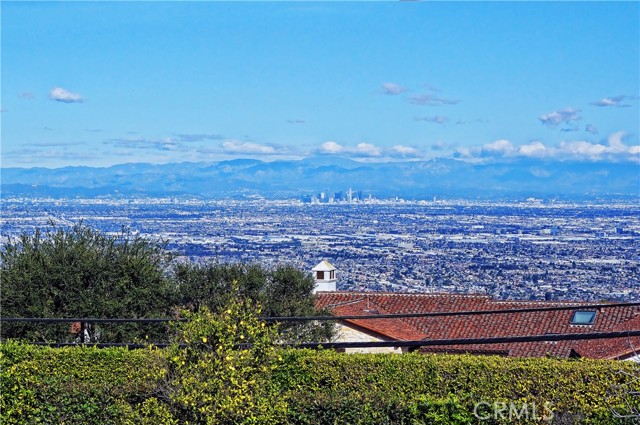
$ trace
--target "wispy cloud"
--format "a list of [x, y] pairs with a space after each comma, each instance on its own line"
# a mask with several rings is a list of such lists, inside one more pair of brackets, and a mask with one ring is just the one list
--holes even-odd
[[0, 107], [0, 113], [3, 113], [8, 112], [8, 109], [4, 108], [5, 107]]
[[157, 140], [153, 140], [142, 138], [116, 138], [104, 142], [105, 144], [109, 144], [117, 148], [124, 149], [135, 149], [165, 151], [174, 151], [180, 149], [180, 144], [170, 138], [166, 138]]
[[440, 97], [434, 94], [426, 94], [409, 97], [409, 102], [415, 105], [439, 106], [446, 105], [454, 105], [460, 103], [460, 100], [456, 99], [451, 99]]
[[490, 122], [489, 121], [485, 119], [464, 120], [463, 120], [459, 119], [454, 123], [457, 125], [479, 124], [482, 124]]
[[387, 95], [398, 95], [403, 93], [407, 91], [408, 90], [404, 87], [396, 83], [390, 82], [386, 82], [384, 83], [383, 83], [381, 88], [379, 91], [380, 94]]
[[592, 134], [598, 134], [598, 130], [595, 126], [591, 124], [587, 124], [585, 127], [585, 131]]
[[633, 100], [638, 98], [635, 96], [621, 95], [617, 95], [619, 96], [608, 97], [592, 102], [591, 104], [596, 106], [603, 107], [628, 107], [631, 105], [623, 102], [626, 100]]
[[23, 92], [19, 94], [18, 97], [22, 99], [31, 100], [35, 99], [36, 95], [34, 93], [30, 92]]
[[58, 102], [69, 103], [81, 103], [84, 101], [83, 97], [79, 94], [71, 92], [63, 88], [59, 87], [55, 87], [50, 91], [49, 95], [50, 99]]
[[224, 136], [217, 134], [178, 134], [171, 138], [171, 139], [177, 142], [185, 142], [189, 143], [196, 142], [201, 142], [223, 140]]
[[582, 118], [580, 114], [582, 110], [570, 108], [566, 108], [559, 110], [555, 111], [541, 115], [538, 119], [544, 125], [551, 128], [554, 128], [561, 124], [569, 124]]
[[292, 124], [305, 124], [306, 122], [305, 120], [299, 119], [291, 119], [287, 120], [287, 123]]
[[60, 150], [49, 150], [27, 149], [20, 149], [3, 153], [3, 157], [10, 160], [15, 163], [26, 164], [33, 164], [46, 163], [52, 160], [58, 160], [68, 162], [80, 161], [85, 162], [94, 160], [98, 158], [97, 154], [83, 152]]
[[87, 143], [83, 142], [36, 142], [38, 143], [33, 143], [25, 144], [22, 146], [43, 147], [62, 147], [75, 146], [84, 145]]
[[581, 129], [580, 128], [579, 126], [575, 126], [571, 127], [564, 127], [559, 130], [562, 132], [577, 132]]
[[446, 143], [442, 141], [438, 141], [431, 146], [431, 150], [436, 151], [444, 151], [454, 149], [456, 146], [452, 144]]
[[414, 117], [415, 122], [416, 121], [422, 121], [439, 124], [445, 124], [448, 120], [449, 119], [445, 116], [439, 115], [435, 116], [432, 116]]
[[423, 84], [423, 87], [427, 90], [433, 92], [442, 92], [441, 88], [440, 90], [439, 88], [427, 83], [428, 84]]

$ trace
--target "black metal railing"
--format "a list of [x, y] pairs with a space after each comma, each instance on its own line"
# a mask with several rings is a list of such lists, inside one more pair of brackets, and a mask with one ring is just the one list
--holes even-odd
[[[603, 339], [640, 336], [640, 329], [599, 332], [581, 332], [557, 334], [500, 336], [500, 337], [413, 340], [400, 340], [369, 342], [330, 342], [284, 343], [280, 345], [301, 348], [323, 348], [336, 349], [359, 348], [382, 348], [389, 347], [406, 348], [411, 351], [423, 347], [433, 346], [478, 345], [508, 343], [539, 342]], [[489, 315], [585, 309], [603, 309], [608, 308], [640, 306], [640, 302], [626, 302], [628, 303], [574, 304], [563, 306], [511, 309], [460, 311], [454, 312], [439, 312], [383, 314], [327, 316], [281, 317], [260, 317], [267, 322], [336, 321], [347, 320], [369, 320], [456, 316]], [[164, 318], [40, 318], [0, 317], [0, 323], [41, 323], [45, 324], [68, 323], [80, 323], [77, 342], [31, 342], [35, 344], [61, 347], [65, 346], [90, 345], [100, 347], [118, 347], [139, 348], [151, 345], [161, 348], [168, 346], [166, 342], [147, 343], [123, 342], [92, 342], [84, 340], [86, 327], [93, 324], [124, 324], [128, 323], [153, 324], [182, 321], [186, 319]]]

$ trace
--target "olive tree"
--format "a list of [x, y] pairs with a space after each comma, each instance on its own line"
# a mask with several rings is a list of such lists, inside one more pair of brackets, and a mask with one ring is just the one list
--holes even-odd
[[[236, 263], [228, 264], [210, 262], [204, 264], [184, 263], [176, 264], [174, 268], [174, 277], [182, 306], [194, 311], [204, 307], [216, 312], [231, 301], [233, 297], [249, 298], [259, 303], [262, 307], [262, 314], [266, 317], [283, 317], [329, 315], [327, 311], [316, 309], [315, 304], [315, 297], [312, 292], [316, 282], [311, 275], [289, 265], [280, 265], [270, 269], [260, 265]], [[335, 332], [332, 322], [280, 322], [278, 326], [281, 339], [292, 342], [311, 341], [323, 341], [331, 338]]]
[[[119, 234], [109, 235], [80, 223], [69, 227], [53, 225], [8, 241], [0, 250], [1, 307], [3, 317], [53, 317], [132, 318], [166, 317], [175, 302], [174, 284], [164, 276], [171, 256], [161, 242], [144, 238], [123, 229]], [[52, 326], [39, 323], [4, 323], [1, 332], [2, 337], [24, 338], [29, 340], [62, 342], [75, 339], [68, 324]], [[156, 337], [165, 333], [164, 329], [147, 325], [120, 324], [89, 326], [87, 331], [90, 341], [128, 342], [151, 334]]]

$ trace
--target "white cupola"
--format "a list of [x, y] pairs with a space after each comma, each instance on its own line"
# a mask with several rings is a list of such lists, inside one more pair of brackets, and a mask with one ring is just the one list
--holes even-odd
[[313, 291], [313, 293], [320, 291], [336, 291], [336, 284], [337, 280], [336, 273], [336, 268], [331, 264], [327, 261], [322, 261], [312, 269], [313, 275], [316, 282], [316, 285]]

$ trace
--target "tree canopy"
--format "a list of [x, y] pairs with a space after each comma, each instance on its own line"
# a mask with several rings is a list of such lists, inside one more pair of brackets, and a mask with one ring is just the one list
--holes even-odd
[[[262, 312], [265, 317], [283, 317], [329, 315], [326, 311], [317, 309], [314, 304], [313, 289], [316, 283], [311, 275], [289, 265], [279, 265], [272, 269], [268, 269], [258, 264], [244, 264], [240, 263], [226, 264], [211, 262], [205, 264], [183, 263], [177, 264], [174, 268], [174, 276], [180, 296], [180, 304], [196, 312], [204, 306], [216, 313], [234, 297], [247, 298], [256, 301], [262, 306]], [[290, 341], [317, 341], [329, 339], [333, 334], [333, 324], [329, 322], [283, 322], [278, 325], [281, 338]]]
[[[146, 239], [124, 230], [117, 235], [108, 235], [80, 223], [69, 228], [55, 226], [42, 230], [38, 229], [32, 234], [23, 233], [17, 240], [9, 240], [0, 253], [0, 278], [2, 282], [2, 315], [21, 317], [65, 317], [118, 318], [166, 317], [175, 303], [176, 295], [173, 283], [165, 277], [165, 270], [170, 262], [170, 254], [159, 241]], [[2, 337], [22, 337], [44, 341], [54, 340], [63, 341], [70, 339], [69, 324], [56, 326], [37, 324], [2, 324]], [[101, 339], [115, 341], [130, 340], [148, 333], [141, 331], [137, 325], [117, 325], [103, 328]], [[91, 336], [96, 337], [94, 328]]]
[[[235, 298], [252, 300], [263, 306], [263, 316], [310, 316], [328, 313], [315, 309], [313, 291], [315, 282], [311, 275], [289, 265], [267, 268], [258, 264], [241, 264], [175, 262], [163, 241], [140, 237], [124, 229], [116, 235], [107, 234], [80, 223], [70, 227], [53, 226], [9, 240], [0, 251], [0, 269], [2, 317], [117, 318], [164, 318], [174, 316], [181, 307], [196, 312], [205, 307], [216, 313]], [[163, 342], [169, 337], [166, 326], [145, 324], [111, 324], [85, 327], [89, 341], [112, 342], [129, 342], [147, 337], [154, 342]], [[4, 338], [23, 338], [34, 341], [63, 342], [78, 339], [77, 331], [71, 332], [69, 324], [49, 325], [26, 323], [3, 323], [0, 335]], [[290, 341], [319, 341], [331, 338], [334, 326], [328, 322], [288, 322], [278, 324], [280, 339]]]

